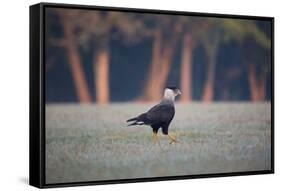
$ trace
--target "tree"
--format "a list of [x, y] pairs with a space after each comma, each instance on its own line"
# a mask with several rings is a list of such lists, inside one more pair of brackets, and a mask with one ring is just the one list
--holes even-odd
[[186, 32], [184, 35], [183, 40], [182, 54], [181, 61], [181, 65], [180, 84], [180, 88], [182, 92], [180, 99], [183, 102], [188, 102], [192, 100], [191, 84], [192, 72], [192, 46], [191, 44], [192, 38], [190, 34], [191, 33]]
[[95, 88], [95, 99], [98, 104], [103, 104], [109, 102], [109, 67], [110, 55], [108, 43], [109, 43], [109, 35], [111, 24], [107, 21], [108, 13], [101, 11], [87, 11], [85, 10], [78, 15], [80, 21], [77, 25], [76, 31], [77, 33], [77, 41], [81, 47], [91, 47], [93, 57], [92, 58], [92, 64]]
[[80, 39], [82, 44], [86, 44], [92, 43], [93, 49], [93, 57], [92, 61], [94, 77], [96, 97], [96, 102], [100, 104], [104, 104], [108, 102], [110, 98], [109, 85], [110, 54], [110, 42], [111, 38], [117, 38], [124, 42], [133, 41], [137, 41], [137, 36], [141, 36], [140, 34], [140, 30], [142, 27], [142, 23], [137, 20], [135, 15], [120, 12], [110, 11], [105, 12], [103, 11], [91, 11], [85, 13], [79, 16], [85, 21], [80, 25]]
[[178, 17], [174, 17], [163, 15], [149, 15], [147, 18], [152, 25], [151, 30], [151, 34], [153, 39], [152, 48], [152, 56], [148, 74], [145, 84], [143, 93], [139, 100], [146, 101], [155, 101], [159, 100], [162, 96], [163, 89], [164, 89], [169, 72], [171, 65], [174, 53], [179, 37], [181, 29], [181, 25], [176, 22]]
[[181, 58], [180, 79], [180, 87], [182, 94], [180, 97], [180, 101], [184, 102], [188, 102], [192, 100], [192, 53], [194, 48], [197, 44], [198, 40], [198, 35], [196, 34], [199, 34], [201, 29], [201, 21], [202, 19], [198, 17], [184, 17], [186, 16], [179, 18], [179, 21], [182, 25], [182, 45]]
[[63, 30], [64, 35], [62, 38], [58, 39], [53, 39], [52, 36], [50, 40], [52, 45], [57, 45], [64, 48], [66, 52], [68, 63], [70, 67], [72, 75], [76, 93], [78, 101], [82, 103], [87, 103], [91, 102], [91, 97], [89, 91], [87, 82], [85, 76], [85, 72], [84, 72], [79, 53], [79, 50], [76, 42], [75, 29], [77, 21], [77, 16], [79, 12], [71, 10], [72, 11], [68, 11], [64, 9], [54, 9], [55, 13], [59, 16]]
[[[205, 22], [201, 35], [202, 42], [205, 48], [208, 60], [207, 76], [203, 91], [202, 100], [205, 101], [209, 101], [213, 100], [214, 94], [214, 87], [216, 66], [217, 62], [216, 59], [219, 46], [223, 43], [226, 43], [230, 41], [236, 41], [240, 43], [244, 41], [246, 37], [250, 36], [259, 44], [264, 47], [270, 47], [270, 43], [263, 32], [258, 28], [255, 22], [251, 20], [233, 19], [208, 18]], [[250, 86], [256, 83], [252, 83], [253, 79], [251, 76], [249, 80], [250, 82]], [[253, 74], [255, 72], [250, 72], [249, 76]]]
[[[266, 42], [267, 43], [258, 42], [253, 40], [253, 36], [251, 39], [247, 38], [244, 44], [245, 61], [247, 66], [248, 74], [248, 79], [250, 94], [250, 99], [253, 101], [262, 101], [265, 99], [266, 93], [266, 84], [267, 74], [270, 70], [270, 64], [268, 64], [270, 61], [270, 52], [267, 50], [270, 50], [270, 40], [264, 42]], [[262, 38], [260, 37], [255, 37], [258, 38]], [[255, 54], [252, 53], [255, 52]]]
[[221, 39], [221, 30], [219, 27], [219, 21], [215, 20], [211, 19], [213, 20], [209, 20], [207, 33], [205, 33], [202, 37], [202, 41], [205, 48], [208, 61], [208, 65], [206, 81], [204, 86], [202, 100], [207, 102], [213, 100], [214, 94], [214, 90], [215, 74], [217, 61], [216, 58]]

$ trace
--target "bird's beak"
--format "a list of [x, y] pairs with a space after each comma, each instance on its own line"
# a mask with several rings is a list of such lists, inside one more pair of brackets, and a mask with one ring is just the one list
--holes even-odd
[[180, 90], [178, 90], [178, 95], [181, 95], [182, 94]]

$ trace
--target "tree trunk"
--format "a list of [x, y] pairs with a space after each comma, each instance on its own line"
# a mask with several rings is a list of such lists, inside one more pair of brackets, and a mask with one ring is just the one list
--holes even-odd
[[214, 96], [214, 83], [215, 79], [216, 61], [216, 55], [214, 52], [214, 54], [209, 56], [209, 62], [207, 74], [207, 78], [205, 84], [203, 92], [202, 100], [206, 102], [209, 102], [213, 100]]
[[152, 101], [156, 101], [162, 98], [163, 94], [163, 91], [165, 87], [168, 76], [172, 62], [174, 52], [176, 44], [176, 40], [174, 38], [171, 42], [167, 42], [163, 48], [163, 50], [160, 61], [160, 67], [158, 70], [158, 76], [157, 83], [155, 88], [156, 88], [155, 100]]
[[171, 60], [170, 62], [171, 52], [172, 50], [166, 44], [164, 48], [163, 46], [163, 54], [162, 52], [160, 59], [159, 66], [157, 69], [157, 73], [156, 71], [154, 82], [151, 82], [154, 84], [153, 93], [153, 99], [147, 101], [156, 101], [160, 99], [163, 95], [163, 91], [168, 73], [169, 71]]
[[260, 83], [259, 80], [257, 78], [256, 69], [254, 65], [255, 64], [249, 64], [248, 67], [248, 76], [249, 86], [251, 98], [251, 100], [255, 102], [257, 101], [261, 101], [265, 99], [265, 79], [266, 79], [263, 75], [261, 78]]
[[155, 37], [153, 45], [152, 54], [152, 61], [149, 69], [149, 73], [145, 86], [144, 92], [140, 99], [140, 100], [145, 101], [155, 101], [160, 100], [163, 94], [163, 91], [169, 72], [172, 61], [173, 56], [177, 41], [177, 38], [175, 37], [169, 41], [165, 43], [163, 43], [162, 34], [160, 30], [156, 30]]
[[192, 79], [191, 65], [192, 59], [192, 52], [191, 39], [191, 35], [188, 33], [187, 32], [184, 36], [183, 42], [181, 66], [180, 86], [180, 87], [182, 94], [180, 97], [180, 101], [185, 102], [190, 102], [192, 99], [191, 83]]
[[71, 23], [68, 19], [63, 19], [63, 22], [62, 22], [64, 30], [65, 38], [65, 47], [68, 59], [68, 62], [70, 66], [74, 83], [75, 88], [78, 100], [82, 103], [87, 103], [91, 102], [91, 97], [88, 88], [87, 82], [86, 80], [84, 71], [80, 60], [79, 51], [77, 47], [75, 42], [75, 38], [73, 32], [73, 27]]
[[160, 30], [156, 30], [153, 44], [152, 53], [152, 60], [150, 66], [148, 75], [145, 86], [143, 96], [142, 94], [141, 100], [149, 101], [156, 100], [156, 94], [157, 79], [158, 73], [160, 69], [161, 50], [162, 42], [162, 34]]
[[103, 104], [108, 103], [109, 99], [109, 52], [107, 48], [101, 48], [101, 49], [97, 51], [94, 62], [93, 62], [95, 78], [94, 81], [95, 82], [96, 102], [99, 104]]

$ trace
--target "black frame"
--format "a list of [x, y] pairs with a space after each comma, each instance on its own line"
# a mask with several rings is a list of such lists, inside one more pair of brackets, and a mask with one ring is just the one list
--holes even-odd
[[[30, 6], [30, 89], [30, 107], [29, 152], [29, 184], [36, 187], [43, 188], [92, 185], [108, 184], [159, 181], [185, 179], [217, 177], [238, 176], [247, 175], [270, 174], [274, 173], [274, 17], [268, 17], [242, 15], [217, 14], [209, 13], [201, 13], [177, 11], [142, 9], [129, 8], [109, 7], [81, 5], [66, 4], [44, 3], [40, 3], [35, 5]], [[150, 178], [124, 179], [98, 181], [76, 182], [46, 184], [45, 179], [45, 70], [44, 66], [45, 56], [45, 7], [62, 8], [66, 8], [92, 10], [118, 11], [127, 12], [152, 13], [176, 15], [197, 16], [224, 18], [252, 19], [257, 20], [265, 20], [271, 22], [271, 34], [272, 38], [271, 49], [271, 68], [272, 72], [271, 79], [271, 170], [224, 173], [205, 174], [199, 175], [171, 176]]]

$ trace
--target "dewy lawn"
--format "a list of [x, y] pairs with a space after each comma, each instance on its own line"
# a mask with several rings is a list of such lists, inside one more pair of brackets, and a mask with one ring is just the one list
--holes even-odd
[[153, 144], [152, 139], [152, 129], [148, 126], [126, 127], [126, 119], [148, 110], [154, 104], [120, 103], [106, 105], [46, 104], [46, 183], [88, 181], [152, 177], [184, 175], [265, 170], [270, 170], [271, 152], [271, 106], [269, 102], [260, 103], [238, 102], [235, 103], [214, 103], [204, 104], [200, 103], [182, 104], [176, 104], [176, 114], [168, 132], [179, 140], [177, 144], [169, 144], [168, 138], [162, 135], [161, 131], [158, 132], [159, 143]]

